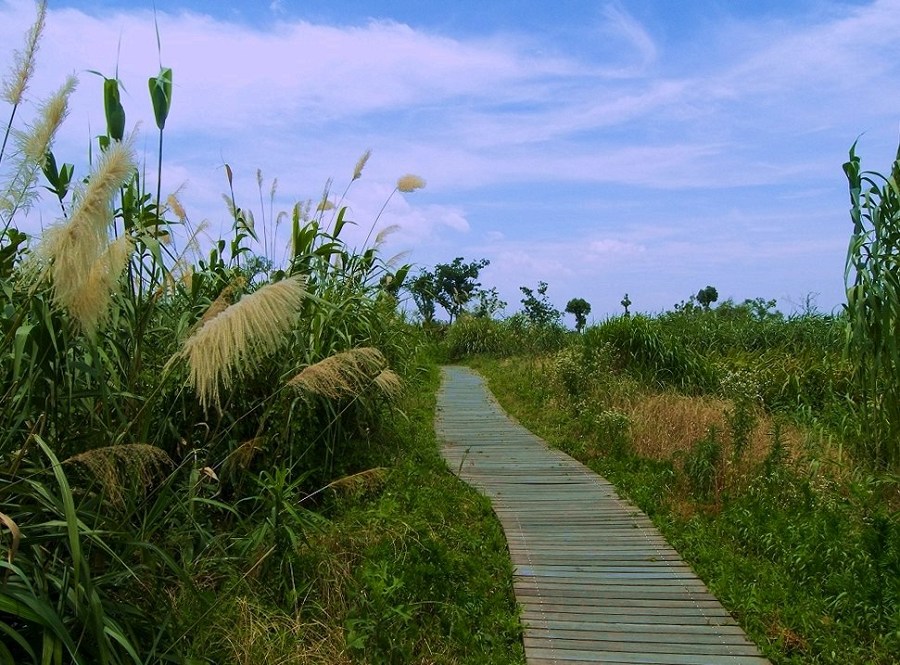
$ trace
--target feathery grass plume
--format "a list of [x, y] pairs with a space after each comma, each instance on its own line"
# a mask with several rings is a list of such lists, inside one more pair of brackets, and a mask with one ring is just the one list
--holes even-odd
[[416, 175], [408, 174], [399, 178], [396, 185], [398, 191], [406, 193], [412, 192], [425, 187], [426, 183], [424, 179]]
[[126, 490], [136, 488], [144, 491], [167, 469], [173, 466], [171, 458], [160, 448], [147, 444], [125, 444], [102, 447], [90, 450], [68, 458], [62, 463], [77, 465], [85, 471], [92, 480], [96, 481], [111, 504], [116, 507], [123, 507]]
[[352, 182], [360, 178], [362, 174], [364, 168], [371, 155], [372, 151], [371, 149], [367, 149], [362, 155], [357, 162], [354, 168]]
[[87, 334], [93, 335], [100, 326], [107, 318], [112, 297], [118, 289], [121, 277], [130, 259], [133, 248], [133, 239], [129, 236], [123, 235], [108, 245], [106, 249], [94, 262], [89, 273], [78, 291], [74, 293], [68, 310]]
[[404, 250], [394, 255], [385, 261], [385, 265], [390, 268], [394, 267], [404, 260], [410, 256], [412, 250]]
[[187, 218], [186, 212], [176, 194], [172, 193], [167, 198], [167, 204], [168, 206], [180, 221], [184, 222]]
[[233, 304], [239, 291], [245, 287], [245, 278], [239, 277], [221, 291], [219, 295], [210, 305], [191, 330], [192, 333], [220, 314]]
[[298, 374], [288, 381], [288, 385], [298, 390], [334, 399], [358, 395], [372, 380], [374, 375], [385, 367], [386, 360], [379, 350], [373, 347], [361, 347], [335, 354], [305, 368]]
[[387, 238], [394, 233], [398, 231], [401, 227], [397, 224], [393, 224], [386, 227], [381, 230], [376, 234], [375, 241], [375, 247], [382, 245]]
[[70, 76], [62, 87], [41, 105], [38, 114], [38, 121], [23, 132], [13, 131], [18, 149], [15, 153], [11, 176], [0, 194], [0, 208], [7, 219], [11, 219], [18, 209], [28, 209], [38, 196], [35, 186], [40, 171], [44, 166], [55, 135], [68, 113], [68, 99], [78, 81]]
[[39, 109], [39, 120], [23, 138], [21, 148], [26, 159], [40, 167], [43, 167], [55, 134], [68, 114], [68, 101], [77, 84], [77, 79], [73, 76], [69, 76], [66, 81]]
[[305, 295], [305, 282], [300, 278], [291, 278], [269, 284], [240, 299], [209, 320], [186, 340], [182, 348], [169, 360], [185, 359], [189, 367], [188, 382], [198, 395], [204, 410], [211, 405], [219, 406], [220, 388], [229, 388], [235, 376], [240, 376], [249, 369], [248, 365], [278, 348], [295, 321]]
[[47, 1], [43, 0], [37, 5], [37, 15], [34, 23], [27, 34], [24, 51], [14, 51], [13, 58], [13, 68], [9, 77], [4, 80], [2, 86], [2, 98], [15, 107], [21, 103], [29, 82], [33, 75], [35, 64], [35, 58], [41, 35], [45, 25]]
[[373, 383], [385, 396], [392, 399], [397, 397], [403, 392], [403, 381], [397, 373], [389, 369], [384, 369], [375, 377]]
[[[100, 280], [99, 266], [117, 267], [119, 262], [111, 259], [121, 258], [125, 248], [121, 247], [112, 254], [108, 253], [110, 228], [113, 217], [112, 202], [118, 190], [128, 182], [136, 168], [132, 152], [131, 139], [113, 144], [103, 155], [97, 169], [76, 201], [69, 221], [49, 228], [45, 233], [36, 253], [36, 259], [44, 262], [44, 270], [49, 270], [52, 280], [54, 303], [67, 310], [82, 309], [78, 305], [80, 299], [90, 297], [84, 292], [89, 282], [113, 285], [115, 281], [110, 279]], [[90, 321], [79, 321], [86, 328], [91, 328]], [[109, 259], [98, 264], [98, 260], [105, 256]], [[91, 307], [83, 311], [93, 311]]]
[[331, 200], [324, 198], [317, 206], [317, 211], [321, 212], [331, 210], [335, 208], [335, 204]]

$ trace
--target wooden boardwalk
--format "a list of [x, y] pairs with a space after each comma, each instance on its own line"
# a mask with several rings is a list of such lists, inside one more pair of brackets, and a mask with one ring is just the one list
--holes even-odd
[[498, 406], [477, 374], [462, 367], [444, 367], [435, 425], [451, 470], [490, 498], [505, 531], [514, 568], [515, 593], [522, 608], [526, 657], [529, 664], [598, 663], [632, 664], [637, 663], [760, 665], [768, 663], [724, 608], [668, 544], [643, 513], [617, 496], [611, 484], [562, 452], [549, 448], [544, 441], [511, 420]]

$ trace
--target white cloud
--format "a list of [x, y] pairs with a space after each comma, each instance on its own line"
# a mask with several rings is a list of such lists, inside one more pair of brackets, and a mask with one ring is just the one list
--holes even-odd
[[[508, 281], [611, 279], [610, 267], [624, 257], [628, 269], [708, 274], [751, 255], [773, 275], [794, 256], [794, 272], [841, 262], [847, 196], [839, 167], [853, 138], [868, 129], [864, 144], [878, 151], [875, 167], [893, 157], [897, 115], [895, 90], [900, 86], [900, 1], [884, 0], [785, 22], [771, 19], [718, 22], [691, 45], [690, 67], [674, 39], [658, 39], [618, 2], [601, 8], [600, 45], [550, 45], [540, 35], [453, 37], [386, 20], [327, 25], [286, 18], [280, 0], [261, 6], [278, 16], [268, 27], [254, 27], [186, 11], [159, 15], [163, 65], [173, 67], [175, 88], [166, 139], [164, 192], [188, 182], [182, 199], [194, 219], [210, 218], [214, 228], [227, 227], [220, 202], [226, 161], [235, 169], [237, 197], [244, 206], [256, 206], [255, 168], [281, 181], [275, 207], [287, 210], [296, 199], [317, 198], [326, 178], [334, 175], [340, 192], [361, 150], [373, 147], [373, 159], [346, 199], [361, 226], [347, 229], [348, 237], [362, 241], [400, 173], [419, 172], [430, 184], [424, 192], [392, 199], [377, 226], [399, 223], [402, 230], [387, 241], [391, 248], [413, 248], [415, 260], [494, 252], [491, 270]], [[152, 13], [144, 8], [96, 15], [77, 9], [54, 9], [52, 3], [32, 98], [48, 94], [72, 70], [82, 78], [70, 119], [58, 144], [59, 159], [77, 162], [76, 177], [85, 174], [88, 136], [103, 131], [101, 79], [84, 72], [93, 68], [123, 79], [129, 126], [141, 120], [150, 184], [155, 170], [155, 129], [145, 83], [159, 68]], [[523, 191], [542, 199], [554, 213], [552, 224], [578, 239], [568, 244], [527, 239], [541, 211], [522, 214], [514, 199]], [[18, 45], [34, 14], [31, 0], [0, 0], [0, 43]], [[606, 210], [584, 211], [586, 201], [609, 196], [639, 226], [616, 230]], [[665, 203], [684, 191], [702, 193], [712, 213]], [[476, 212], [467, 202], [473, 193], [496, 202], [492, 210]], [[8, 70], [10, 52], [0, 52], [0, 73]], [[593, 256], [595, 265], [572, 263], [579, 254]]]

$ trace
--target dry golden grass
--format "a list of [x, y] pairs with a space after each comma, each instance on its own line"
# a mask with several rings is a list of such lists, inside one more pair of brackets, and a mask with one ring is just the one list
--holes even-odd
[[402, 394], [404, 385], [401, 377], [395, 371], [388, 369], [384, 369], [373, 380], [374, 385], [386, 396], [392, 399], [399, 397]]
[[257, 454], [262, 448], [266, 442], [266, 438], [262, 436], [258, 436], [243, 442], [234, 449], [225, 459], [222, 465], [223, 472], [232, 473], [239, 469], [243, 470], [248, 468]]
[[[733, 444], [726, 416], [727, 411], [734, 408], [730, 401], [708, 396], [691, 397], [670, 393], [641, 395], [620, 407], [632, 420], [632, 444], [637, 454], [654, 459], [671, 459], [688, 452], [697, 440], [704, 438], [711, 428], [715, 428], [726, 448], [730, 449]], [[748, 462], [761, 462], [771, 450], [774, 424], [770, 417], [760, 411], [755, 414], [757, 423], [749, 438], [749, 443], [742, 457]], [[782, 439], [789, 456], [794, 457], [801, 455], [804, 441], [801, 433], [794, 428], [782, 428]]]
[[[12, 564], [16, 556], [21, 538], [21, 532], [18, 526], [14, 520], [4, 513], [0, 512], [0, 521], [10, 532], [11, 536], [11, 540], [10, 544], [7, 548], [7, 560], [9, 564]], [[6, 575], [4, 575], [4, 582], [6, 579]], [[6, 573], [10, 572], [7, 569]]]
[[197, 393], [205, 410], [212, 405], [219, 406], [221, 388], [229, 388], [235, 378], [247, 371], [250, 366], [275, 350], [282, 344], [295, 321], [305, 295], [305, 285], [301, 278], [289, 278], [265, 286], [218, 313], [189, 337], [169, 363], [183, 358], [189, 365], [189, 383]]
[[338, 493], [354, 495], [362, 494], [380, 487], [384, 482], [387, 476], [388, 470], [386, 467], [375, 467], [370, 469], [350, 475], [342, 477], [328, 484], [326, 487]]

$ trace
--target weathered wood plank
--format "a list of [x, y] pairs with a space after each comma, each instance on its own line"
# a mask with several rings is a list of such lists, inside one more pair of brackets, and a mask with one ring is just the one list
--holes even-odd
[[560, 451], [551, 449], [543, 441], [517, 424], [502, 411], [476, 374], [463, 368], [445, 368], [435, 426], [449, 469], [488, 496], [503, 527], [514, 566], [514, 589], [522, 608], [526, 657], [531, 665], [587, 662], [626, 665], [636, 663], [763, 665], [767, 663], [734, 620], [640, 510], [618, 497], [612, 485]]

